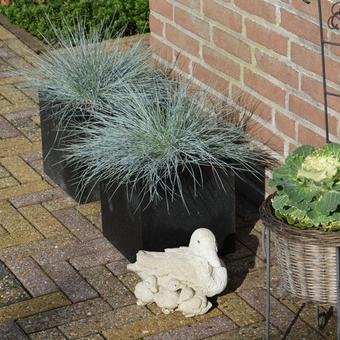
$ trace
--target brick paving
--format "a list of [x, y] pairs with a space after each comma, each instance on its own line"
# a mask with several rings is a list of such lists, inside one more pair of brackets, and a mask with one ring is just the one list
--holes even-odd
[[[32, 90], [25, 87], [21, 78], [10, 74], [10, 67], [31, 64], [31, 51], [12, 34], [0, 25], [0, 339], [93, 339], [212, 339], [262, 339], [264, 331], [264, 267], [261, 240], [261, 223], [256, 223], [257, 215], [253, 207], [243, 202], [246, 213], [239, 221], [236, 252], [225, 257], [229, 278], [227, 290], [213, 301], [214, 308], [204, 316], [186, 319], [179, 312], [164, 316], [156, 305], [141, 307], [136, 305], [132, 291], [138, 279], [135, 274], [126, 271], [127, 260], [101, 235], [99, 202], [78, 205], [42, 173], [41, 149], [37, 95]], [[336, 339], [334, 316], [322, 332], [315, 327], [315, 305], [306, 304], [284, 293], [279, 285], [275, 264], [272, 269], [272, 339]]]

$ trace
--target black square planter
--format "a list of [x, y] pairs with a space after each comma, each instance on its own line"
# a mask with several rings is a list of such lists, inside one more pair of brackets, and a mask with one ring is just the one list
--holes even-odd
[[202, 227], [208, 228], [215, 234], [218, 244], [220, 255], [233, 252], [235, 248], [235, 180], [233, 174], [227, 175], [220, 172], [220, 177], [226, 190], [217, 185], [215, 178], [211, 170], [204, 169], [203, 174], [203, 187], [197, 188], [197, 194], [194, 199], [192, 179], [186, 178], [182, 179], [183, 193], [190, 215], [180, 199], [168, 203], [169, 209], [165, 200], [155, 203], [147, 204], [139, 200], [137, 193], [128, 192], [126, 186], [113, 186], [108, 189], [105, 184], [101, 184], [101, 199], [103, 232], [105, 237], [131, 262], [135, 261], [137, 250], [162, 251], [166, 248], [170, 248], [188, 245], [192, 232], [196, 229]]
[[[82, 188], [82, 194], [80, 198], [77, 194], [78, 192], [77, 182], [82, 175], [81, 171], [75, 169], [75, 167], [65, 163], [65, 151], [61, 150], [64, 146], [77, 142], [77, 136], [73, 135], [65, 129], [58, 129], [58, 121], [53, 114], [58, 108], [57, 104], [46, 102], [41, 94], [39, 94], [39, 100], [41, 128], [43, 159], [43, 167], [44, 171], [48, 176], [51, 179], [75, 200], [80, 203], [84, 203], [99, 200], [100, 196], [99, 189], [99, 185], [90, 185], [86, 188]], [[77, 123], [80, 124], [81, 120], [77, 118]]]

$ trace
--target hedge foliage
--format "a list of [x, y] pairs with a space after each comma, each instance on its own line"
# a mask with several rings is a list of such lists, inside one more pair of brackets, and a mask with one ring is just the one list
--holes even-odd
[[0, 12], [8, 17], [11, 22], [20, 26], [27, 30], [39, 38], [43, 36], [49, 40], [53, 40], [54, 36], [53, 30], [47, 19], [47, 16], [58, 30], [64, 30], [75, 25], [75, 18], [82, 18], [86, 24], [87, 29], [101, 25], [105, 28], [110, 27], [113, 36], [126, 27], [125, 35], [131, 35], [149, 31], [148, 21], [149, 11], [148, 0], [49, 0], [14, 0], [10, 6], [0, 6]]

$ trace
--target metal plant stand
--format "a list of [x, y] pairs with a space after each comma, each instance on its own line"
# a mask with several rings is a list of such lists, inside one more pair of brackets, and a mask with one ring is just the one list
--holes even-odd
[[[324, 27], [323, 20], [323, 16], [321, 2], [327, 0], [317, 0], [319, 16], [320, 38], [322, 72], [323, 84], [324, 104], [325, 126], [325, 137], [326, 143], [330, 143], [329, 135], [328, 112], [328, 96], [340, 97], [340, 95], [332, 92], [329, 92], [327, 88], [326, 62], [325, 53], [325, 45], [331, 45], [340, 47], [340, 43], [325, 40], [323, 28]], [[263, 239], [266, 271], [266, 284], [265, 307], [265, 316], [266, 320], [265, 325], [265, 339], [270, 340], [270, 268], [271, 262], [270, 236], [271, 232], [269, 227], [265, 226], [263, 232]], [[336, 266], [337, 288], [337, 339], [340, 340], [340, 245], [336, 247]], [[338, 0], [333, 3], [331, 10], [331, 14], [327, 22], [328, 27], [333, 30], [339, 30], [340, 14], [340, 0]], [[333, 307], [330, 307], [328, 311], [322, 313], [318, 304], [317, 306], [316, 315], [318, 328], [323, 329], [326, 325], [328, 320], [333, 312]], [[311, 4], [312, 0], [301, 0], [307, 4]]]

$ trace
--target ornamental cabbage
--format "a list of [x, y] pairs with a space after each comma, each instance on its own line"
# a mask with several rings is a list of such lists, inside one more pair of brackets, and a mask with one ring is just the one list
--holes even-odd
[[331, 143], [317, 149], [309, 145], [304, 145], [298, 148], [288, 157], [283, 165], [277, 169], [273, 171], [273, 176], [268, 185], [277, 188], [277, 193], [272, 200], [272, 206], [275, 212], [275, 216], [279, 219], [293, 226], [304, 229], [316, 229], [324, 231], [335, 231], [340, 230], [340, 144]]

